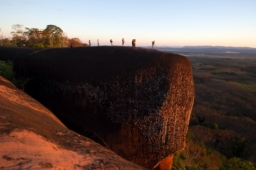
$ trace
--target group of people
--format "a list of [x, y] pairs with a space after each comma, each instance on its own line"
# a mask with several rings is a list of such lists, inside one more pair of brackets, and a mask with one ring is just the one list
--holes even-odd
[[[136, 47], [136, 39], [132, 39], [132, 47]], [[122, 46], [124, 46], [125, 41], [123, 37], [122, 40]], [[154, 48], [155, 42], [156, 41], [152, 41], [152, 48]], [[113, 46], [113, 41], [111, 38], [110, 41], [111, 46]], [[99, 39], [97, 39], [97, 43], [99, 47]], [[89, 46], [91, 46], [91, 42], [89, 39]]]
[[[125, 41], [123, 37], [122, 40], [122, 46], [124, 46]], [[113, 41], [114, 40], [110, 39], [111, 46], [113, 46]]]

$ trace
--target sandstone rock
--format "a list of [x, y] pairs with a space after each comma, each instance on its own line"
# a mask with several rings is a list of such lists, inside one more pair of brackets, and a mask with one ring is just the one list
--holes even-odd
[[[19, 90], [9, 82], [1, 77], [0, 78], [0, 158], [0, 169], [43, 169], [47, 168], [56, 169], [92, 169], [91, 166], [95, 169], [143, 169], [143, 168], [125, 160], [111, 151], [105, 148], [91, 140], [85, 137], [83, 137], [68, 129], [47, 109], [35, 100], [23, 92]], [[68, 144], [67, 140], [71, 141]]]

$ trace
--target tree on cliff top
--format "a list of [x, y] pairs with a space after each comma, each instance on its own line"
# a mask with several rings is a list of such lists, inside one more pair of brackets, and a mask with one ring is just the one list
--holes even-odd
[[72, 45], [74, 47], [81, 47], [82, 45], [82, 43], [80, 39], [78, 38], [73, 38], [69, 39], [70, 46], [69, 44], [70, 47]]
[[47, 25], [47, 26], [45, 30], [45, 31], [49, 33], [49, 39], [50, 47], [62, 47], [62, 40], [61, 42], [63, 35], [63, 31], [60, 27], [53, 25]]
[[19, 46], [21, 47], [25, 40], [25, 38], [23, 34], [23, 25], [19, 24], [16, 24], [12, 26], [13, 31], [11, 33], [13, 37], [12, 36], [12, 40], [14, 44], [15, 45]]

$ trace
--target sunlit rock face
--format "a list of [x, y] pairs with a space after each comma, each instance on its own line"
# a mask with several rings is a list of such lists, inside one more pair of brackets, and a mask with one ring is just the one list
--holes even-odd
[[32, 81], [26, 87], [27, 92], [47, 106], [68, 127], [80, 133], [88, 136], [115, 152], [122, 157], [142, 166], [151, 169], [162, 160], [178, 151], [184, 148], [186, 135], [194, 98], [194, 90], [191, 66], [187, 58], [176, 54], [138, 48], [118, 47], [93, 47], [89, 48], [55, 49], [41, 51], [32, 55], [26, 57], [26, 61], [23, 65], [25, 71], [20, 75], [29, 77]]
[[143, 168], [122, 158], [116, 154], [93, 141], [74, 132], [66, 128], [55, 115], [37, 101], [22, 91], [18, 89], [11, 83], [0, 76], [0, 165], [1, 169], [43, 169], [47, 168], [54, 169], [106, 169], [110, 170], [117, 169], [125, 169], [142, 170]]

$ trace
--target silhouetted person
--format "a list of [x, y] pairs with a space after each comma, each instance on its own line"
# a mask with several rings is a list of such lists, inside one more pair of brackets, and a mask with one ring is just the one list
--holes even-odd
[[154, 50], [155, 41], [152, 41], [152, 47]]
[[91, 41], [89, 39], [89, 48], [91, 45]]
[[98, 47], [99, 45], [99, 39], [97, 39]]
[[73, 48], [73, 45], [71, 44], [70, 48]]
[[125, 41], [123, 37], [122, 40], [122, 46], [124, 46]]
[[136, 47], [136, 39], [132, 39], [132, 47]]
[[112, 47], [114, 45], [112, 44], [113, 42], [111, 38], [110, 41]]

